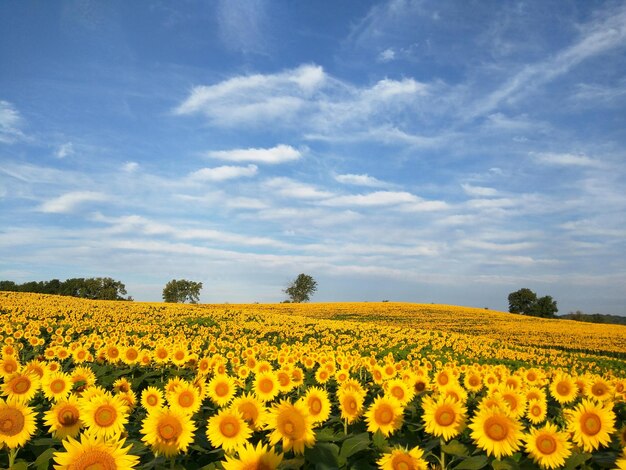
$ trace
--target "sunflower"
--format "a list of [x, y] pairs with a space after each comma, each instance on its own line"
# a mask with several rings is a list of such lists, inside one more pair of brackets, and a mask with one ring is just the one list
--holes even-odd
[[151, 447], [155, 455], [163, 455], [166, 457], [173, 457], [181, 452], [186, 452], [190, 444], [193, 443], [196, 426], [189, 415], [167, 407], [155, 409], [150, 411], [142, 423], [141, 433], [143, 434], [142, 441]]
[[5, 377], [5, 378], [19, 371], [21, 366], [15, 356], [11, 355], [4, 355], [0, 361], [0, 376]]
[[268, 417], [267, 424], [272, 431], [269, 437], [270, 444], [274, 445], [282, 440], [283, 450], [286, 451], [293, 449], [296, 454], [303, 454], [305, 446], [312, 447], [315, 443], [315, 436], [312, 426], [313, 422], [304, 404], [299, 401], [293, 404], [288, 401], [284, 400], [278, 404], [274, 405]]
[[612, 385], [606, 380], [601, 377], [595, 377], [592, 381], [587, 391], [587, 396], [603, 402], [609, 400], [612, 396], [614, 391]]
[[423, 417], [425, 425], [425, 431], [436, 437], [441, 437], [446, 441], [458, 435], [461, 431], [464, 425], [467, 411], [463, 404], [450, 397], [441, 396], [436, 401], [430, 397], [425, 398], [422, 403], [424, 411]]
[[550, 392], [557, 402], [561, 404], [567, 404], [573, 402], [576, 398], [578, 394], [578, 389], [572, 377], [567, 374], [558, 374], [553, 380], [550, 385]]
[[237, 450], [238, 457], [226, 455], [226, 461], [222, 463], [224, 470], [252, 470], [256, 469], [271, 470], [277, 469], [283, 458], [283, 454], [278, 454], [267, 446], [259, 442], [256, 447], [249, 443], [246, 443]]
[[622, 426], [618, 433], [619, 438], [620, 446], [626, 450], [626, 424], [623, 426]]
[[443, 387], [448, 385], [452, 382], [457, 381], [453, 374], [451, 369], [446, 367], [440, 371], [436, 374], [434, 380], [437, 387]]
[[354, 390], [348, 390], [346, 391], [338, 392], [339, 405], [341, 412], [341, 418], [345, 420], [348, 425], [358, 420], [363, 411], [363, 404], [365, 396], [364, 393]]
[[122, 377], [113, 382], [113, 389], [115, 392], [119, 392], [124, 393], [131, 391], [131, 383], [124, 377]]
[[486, 451], [488, 455], [494, 455], [499, 459], [503, 456], [509, 456], [518, 450], [523, 436], [521, 430], [521, 426], [518, 421], [507, 413], [503, 411], [498, 407], [488, 408], [481, 407], [475, 414], [472, 423], [468, 426], [472, 430], [471, 436], [477, 446]]
[[5, 382], [2, 386], [3, 394], [11, 400], [23, 403], [28, 403], [36, 394], [40, 387], [40, 379], [34, 372], [27, 373], [17, 372], [5, 378]]
[[201, 403], [200, 393], [199, 393], [198, 389], [188, 382], [184, 381], [166, 396], [171, 408], [187, 414], [192, 415], [200, 409]]
[[242, 416], [242, 417], [253, 430], [261, 430], [266, 420], [268, 412], [263, 403], [257, 399], [255, 395], [251, 394], [244, 394], [234, 399], [231, 405], [231, 409], [238, 411]]
[[19, 401], [9, 400], [8, 401], [0, 400], [0, 445], [4, 444], [11, 449], [24, 445], [31, 437], [36, 430], [35, 415], [34, 410]]
[[127, 422], [127, 417], [128, 407], [121, 398], [107, 394], [99, 394], [88, 400], [81, 400], [79, 409], [81, 418], [90, 432], [98, 437], [107, 438], [120, 435], [124, 429], [124, 426]]
[[585, 399], [569, 413], [568, 420], [568, 429], [572, 434], [572, 439], [575, 444], [581, 447], [587, 452], [591, 452], [603, 445], [608, 445], [611, 440], [611, 435], [615, 430], [614, 426], [616, 417], [614, 413], [609, 406], [604, 406], [592, 400]]
[[141, 398], [141, 404], [147, 411], [151, 411], [163, 407], [164, 401], [164, 395], [162, 391], [153, 386], [149, 386], [142, 391]]
[[430, 381], [429, 379], [426, 375], [416, 376], [413, 387], [416, 394], [420, 394], [430, 389]]
[[329, 418], [331, 410], [331, 403], [327, 391], [317, 387], [310, 387], [304, 397], [301, 399], [306, 406], [312, 419], [314, 424], [319, 424], [324, 422]]
[[237, 388], [234, 378], [233, 378], [225, 374], [223, 375], [217, 375], [207, 384], [207, 393], [210, 399], [219, 407], [224, 407], [231, 401], [236, 394]]
[[71, 374], [71, 380], [74, 386], [80, 391], [95, 385], [96, 381], [96, 377], [94, 372], [90, 368], [83, 366], [79, 366], [74, 368]]
[[520, 392], [508, 387], [500, 388], [496, 394], [502, 399], [505, 404], [509, 414], [515, 418], [519, 418], [523, 416], [526, 410], [526, 400], [524, 395]]
[[428, 470], [428, 462], [423, 458], [424, 452], [419, 447], [415, 447], [410, 450], [401, 448], [393, 448], [390, 453], [386, 453], [377, 461], [379, 469], [384, 470]]
[[367, 430], [373, 433], [379, 431], [386, 437], [398, 430], [403, 425], [403, 409], [400, 403], [394, 397], [378, 396], [373, 402], [365, 414], [365, 418], [368, 425]]
[[42, 382], [42, 387], [44, 395], [47, 399], [58, 401], [67, 399], [67, 398], [71, 391], [71, 379], [68, 374], [61, 372], [55, 372], [44, 375]]
[[44, 422], [49, 428], [49, 432], [59, 439], [64, 439], [68, 436], [76, 438], [84, 424], [81, 419], [78, 400], [73, 394], [66, 400], [60, 400], [47, 411], [44, 416]]
[[294, 367], [291, 372], [292, 378], [292, 382], [295, 388], [303, 384], [304, 380], [304, 372], [298, 367]]
[[464, 376], [463, 383], [464, 387], [469, 391], [477, 393], [483, 388], [483, 384], [481, 375], [478, 371], [474, 370], [468, 370]]
[[396, 399], [402, 406], [406, 406], [413, 398], [415, 395], [413, 388], [409, 386], [406, 382], [401, 379], [393, 379], [385, 383], [386, 394]]
[[331, 372], [327, 369], [323, 367], [319, 367], [315, 374], [315, 379], [318, 384], [324, 384], [328, 382], [332, 377], [332, 376]]
[[252, 431], [239, 412], [232, 409], [223, 409], [209, 419], [206, 434], [213, 447], [221, 447], [227, 452], [233, 451], [239, 446], [244, 444], [251, 435]]
[[279, 384], [279, 391], [283, 393], [287, 393], [292, 390], [295, 386], [292, 380], [291, 369], [284, 367], [276, 372], [276, 376]]
[[529, 401], [526, 413], [526, 416], [532, 424], [537, 425], [545, 421], [547, 416], [547, 402], [543, 400], [538, 400], [534, 399]]
[[268, 402], [274, 399], [278, 395], [279, 389], [279, 384], [275, 374], [270, 371], [265, 372], [261, 372], [256, 375], [253, 386], [255, 395], [263, 402]]
[[467, 401], [467, 393], [463, 387], [457, 382], [451, 382], [446, 386], [439, 387], [440, 396], [449, 397], [459, 402], [464, 403]]
[[557, 427], [553, 424], [548, 423], [542, 429], [531, 429], [529, 433], [525, 436], [526, 446], [526, 451], [541, 468], [555, 469], [564, 465], [565, 461], [571, 453], [571, 444], [567, 439], [567, 433], [563, 432], [559, 432]]
[[66, 452], [57, 451], [53, 455], [56, 470], [85, 470], [95, 468], [128, 470], [133, 469], [139, 464], [139, 457], [127, 454], [132, 446], [123, 447], [125, 440], [103, 440], [88, 434], [83, 434], [80, 439], [80, 442], [70, 437], [62, 442]]

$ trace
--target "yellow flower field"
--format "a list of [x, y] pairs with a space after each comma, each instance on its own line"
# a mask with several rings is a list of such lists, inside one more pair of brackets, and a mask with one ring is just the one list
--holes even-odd
[[183, 468], [190, 469], [312, 468], [397, 469], [424, 468], [470, 469], [493, 468], [626, 468], [626, 327], [533, 318], [481, 309], [429, 304], [375, 303], [237, 305], [191, 305], [152, 303], [92, 301], [66, 297], [0, 292], [0, 344], [2, 351], [0, 363], [0, 467], [47, 469]]

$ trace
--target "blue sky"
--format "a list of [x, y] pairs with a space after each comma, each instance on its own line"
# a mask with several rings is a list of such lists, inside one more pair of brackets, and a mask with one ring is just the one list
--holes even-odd
[[187, 2], [7, 1], [0, 3], [0, 278], [20, 281], [107, 275], [123, 281], [135, 300], [160, 300], [163, 286], [173, 277], [203, 281], [203, 302], [274, 302], [284, 300], [284, 286], [302, 271], [315, 277], [320, 285], [314, 301], [390, 300], [460, 304], [507, 310], [507, 294], [524, 286], [557, 300], [561, 314], [574, 311], [626, 314], [626, 5], [622, 2], [584, 1], [501, 2], [497, 1], [456, 2], [396, 0], [388, 2], [188, 1]]

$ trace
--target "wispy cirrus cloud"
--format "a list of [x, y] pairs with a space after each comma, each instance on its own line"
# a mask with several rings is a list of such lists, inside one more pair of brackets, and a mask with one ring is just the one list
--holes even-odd
[[25, 137], [21, 129], [23, 125], [23, 119], [20, 114], [14, 106], [14, 105], [7, 101], [0, 100], [0, 143], [10, 144]]
[[251, 164], [246, 166], [233, 166], [227, 165], [210, 168], [203, 168], [193, 172], [188, 176], [188, 180], [194, 182], [202, 182], [207, 181], [216, 182], [245, 177], [251, 177], [257, 175], [258, 166]]
[[303, 155], [302, 151], [288, 145], [281, 144], [271, 148], [258, 148], [236, 149], [216, 151], [210, 151], [206, 153], [207, 157], [236, 162], [251, 162], [265, 164], [276, 164], [293, 161], [300, 159]]
[[39, 207], [39, 211], [46, 213], [70, 213], [75, 211], [86, 204], [94, 202], [104, 202], [109, 200], [112, 198], [104, 193], [95, 191], [72, 191], [44, 202]]
[[545, 153], [531, 153], [531, 158], [537, 162], [546, 165], [560, 166], [579, 167], [600, 167], [604, 166], [602, 162], [584, 155], [568, 153], [557, 153], [547, 152]]
[[337, 174], [333, 176], [335, 180], [343, 184], [371, 187], [386, 187], [391, 186], [391, 184], [380, 180], [374, 177], [370, 176], [366, 174]]

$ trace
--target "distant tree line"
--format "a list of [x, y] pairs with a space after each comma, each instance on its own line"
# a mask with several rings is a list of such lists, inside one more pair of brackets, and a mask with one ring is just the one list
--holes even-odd
[[598, 313], [590, 314], [583, 313], [582, 311], [578, 310], [578, 311], [559, 316], [560, 319], [565, 319], [577, 321], [596, 323], [613, 324], [621, 324], [626, 325], [626, 317], [617, 315], [603, 314]]
[[0, 291], [25, 292], [69, 296], [97, 300], [134, 300], [127, 293], [125, 286], [122, 282], [113, 279], [109, 277], [99, 277], [95, 278], [73, 278], [62, 281], [58, 279], [54, 279], [47, 281], [32, 281], [21, 284], [6, 280], [0, 281]]

